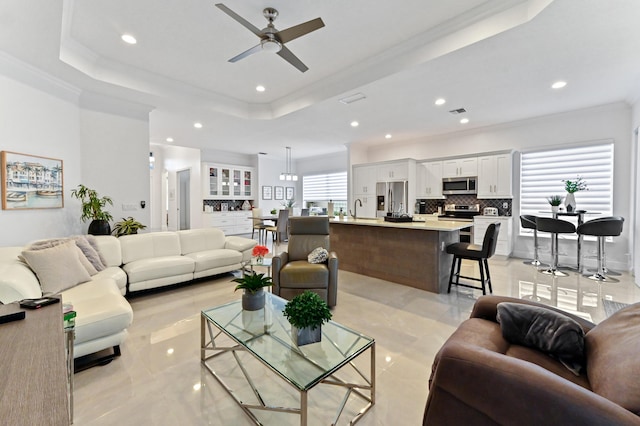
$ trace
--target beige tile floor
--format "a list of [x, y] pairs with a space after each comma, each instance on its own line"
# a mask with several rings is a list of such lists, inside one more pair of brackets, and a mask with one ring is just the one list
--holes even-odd
[[[247, 425], [252, 424], [233, 401], [199, 364], [200, 310], [240, 298], [240, 294], [233, 291], [232, 274], [227, 274], [208, 281], [130, 299], [134, 313], [134, 322], [122, 347], [122, 356], [108, 365], [79, 372], [75, 377], [75, 425]], [[333, 312], [334, 320], [376, 338], [376, 404], [359, 422], [363, 425], [420, 425], [428, 391], [427, 386], [431, 363], [436, 352], [460, 322], [467, 318], [480, 291], [460, 288], [449, 294], [434, 294], [380, 280], [342, 271], [339, 275], [338, 304]], [[640, 291], [628, 274], [622, 274], [620, 284], [600, 284], [573, 273], [567, 278], [554, 278], [538, 273], [534, 267], [523, 265], [521, 259], [491, 258], [490, 264], [494, 285], [494, 294], [533, 298], [572, 311], [577, 311], [597, 322], [605, 318], [602, 299], [628, 303], [640, 301]], [[311, 413], [310, 424], [328, 425], [333, 415], [331, 406], [337, 406], [340, 396], [318, 387], [310, 392], [310, 406], [316, 407]], [[269, 393], [285, 400], [291, 399], [289, 389], [282, 381], [256, 363], [250, 367]], [[277, 415], [260, 417], [268, 425], [299, 424], [296, 416]], [[243, 393], [237, 370], [230, 361], [222, 367], [229, 376], [231, 385]], [[344, 416], [354, 415], [360, 401], [350, 401]], [[474, 265], [463, 266], [472, 274]], [[339, 424], [345, 424], [348, 417], [341, 417]]]

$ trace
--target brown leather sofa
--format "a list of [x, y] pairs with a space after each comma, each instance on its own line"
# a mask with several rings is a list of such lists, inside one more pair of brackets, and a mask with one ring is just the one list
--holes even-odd
[[[310, 290], [321, 296], [327, 303], [329, 307], [335, 307], [337, 299], [338, 259], [335, 252], [330, 252], [329, 222], [327, 217], [294, 217], [289, 219], [289, 234], [288, 249], [274, 256], [272, 262], [273, 293], [289, 300], [304, 291]], [[308, 263], [308, 255], [319, 246], [329, 251], [327, 261], [322, 263]]]
[[554, 308], [525, 300], [495, 296], [483, 296], [476, 302], [469, 319], [463, 322], [443, 346], [435, 358], [429, 383], [430, 389], [422, 425], [532, 425], [640, 425], [640, 318], [640, 303], [621, 310], [597, 325], [570, 314], [565, 314], [579, 323], [586, 334], [584, 338], [586, 371], [576, 376], [554, 358], [536, 349], [509, 343], [503, 338], [500, 325], [496, 320], [497, 304], [501, 302], [513, 302], [539, 306], [565, 313]]

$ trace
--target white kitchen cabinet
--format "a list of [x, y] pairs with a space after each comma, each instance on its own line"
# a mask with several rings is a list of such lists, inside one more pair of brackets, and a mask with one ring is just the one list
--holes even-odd
[[204, 199], [231, 200], [253, 199], [253, 190], [254, 184], [253, 180], [255, 173], [253, 168], [203, 163], [202, 169], [203, 181], [202, 186]]
[[460, 177], [473, 177], [478, 175], [478, 157], [467, 157], [465, 158], [458, 158], [443, 161], [443, 171], [442, 176], [443, 178]]
[[500, 223], [500, 229], [498, 235], [498, 240], [495, 254], [505, 256], [510, 256], [512, 249], [512, 239], [513, 217], [509, 216], [485, 216], [479, 215], [474, 217], [474, 225], [473, 230], [474, 240], [474, 244], [478, 245], [482, 245], [486, 230], [490, 224], [496, 222]]
[[378, 182], [397, 181], [404, 180], [408, 180], [409, 178], [410, 161], [406, 160], [397, 162], [387, 163], [378, 165], [377, 170], [376, 176]]
[[435, 162], [428, 162], [417, 164], [417, 198], [424, 199], [443, 199], [444, 197], [442, 193], [442, 173], [443, 161], [437, 161]]
[[354, 165], [352, 171], [353, 179], [352, 192], [353, 194], [368, 195], [373, 197], [376, 193], [376, 166], [364, 165]]
[[251, 211], [231, 211], [225, 212], [202, 213], [205, 214], [203, 224], [220, 229], [227, 235], [247, 234], [252, 232], [252, 228]]
[[479, 157], [478, 162], [478, 182], [477, 180], [478, 191], [477, 198], [481, 199], [502, 198], [512, 198], [512, 153], [501, 154]]

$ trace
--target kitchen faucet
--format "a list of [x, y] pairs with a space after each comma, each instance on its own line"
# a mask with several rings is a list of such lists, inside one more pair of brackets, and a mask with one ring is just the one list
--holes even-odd
[[359, 202], [361, 208], [362, 206], [362, 202], [360, 199], [356, 199], [354, 202], [354, 211], [353, 213], [349, 212], [351, 216], [355, 219], [357, 218], [357, 205]]

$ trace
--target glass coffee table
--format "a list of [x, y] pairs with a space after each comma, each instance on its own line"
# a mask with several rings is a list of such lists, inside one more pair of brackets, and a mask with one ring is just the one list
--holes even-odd
[[[257, 311], [243, 311], [240, 300], [201, 311], [201, 363], [234, 399], [247, 415], [257, 424], [261, 424], [254, 412], [259, 410], [282, 412], [300, 416], [300, 425], [306, 426], [308, 422], [308, 392], [319, 384], [344, 388], [344, 395], [337, 408], [333, 424], [337, 422], [349, 400], [360, 399], [366, 404], [352, 419], [350, 424], [356, 423], [375, 403], [375, 340], [332, 321], [322, 325], [322, 342], [297, 347], [291, 339], [291, 326], [281, 312], [288, 301], [265, 291], [265, 308]], [[265, 389], [261, 389], [265, 375], [259, 374], [253, 377], [246, 365], [247, 357], [239, 356], [244, 352], [251, 354], [248, 360], [256, 359], [300, 393], [299, 406], [285, 407], [268, 404]], [[233, 357], [254, 397], [254, 403], [241, 400], [214, 369], [212, 360], [220, 356]], [[353, 361], [368, 351], [370, 356], [368, 373]], [[344, 373], [347, 368], [352, 376], [347, 380], [338, 377], [337, 372]]]

